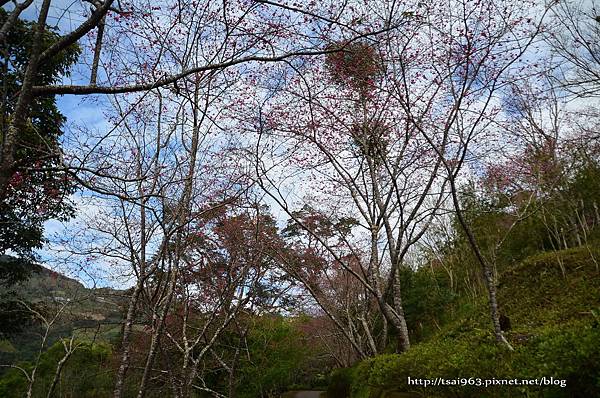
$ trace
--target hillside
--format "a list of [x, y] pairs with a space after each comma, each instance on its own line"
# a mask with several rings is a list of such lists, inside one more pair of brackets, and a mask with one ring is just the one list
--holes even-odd
[[[110, 339], [116, 336], [120, 329], [122, 307], [126, 301], [125, 291], [106, 288], [96, 289], [89, 289], [76, 280], [39, 265], [28, 281], [21, 283], [10, 288], [0, 287], [0, 297], [21, 300], [44, 317], [47, 322], [51, 323], [45, 348], [49, 346], [62, 337], [74, 335], [80, 338]], [[8, 337], [0, 342], [0, 363], [8, 363], [18, 360], [28, 360], [34, 357], [39, 350], [42, 336], [45, 330], [40, 318], [31, 316], [29, 325], [20, 333]], [[32, 313], [26, 309], [21, 308], [23, 312]]]
[[[441, 326], [441, 330], [426, 340], [415, 345], [407, 353], [400, 355], [382, 355], [360, 363], [351, 369], [342, 369], [333, 374], [329, 398], [346, 397], [349, 391], [352, 398], [435, 397], [511, 397], [516, 396], [574, 397], [597, 396], [600, 389], [600, 274], [596, 260], [600, 258], [600, 251], [584, 247], [556, 252], [550, 252], [531, 257], [503, 273], [500, 278], [499, 300], [512, 325], [506, 336], [514, 348], [513, 353], [496, 345], [488, 323], [486, 298], [480, 297], [474, 301], [462, 301], [452, 318]], [[565, 386], [538, 387], [534, 386], [494, 386], [486, 388], [475, 386], [480, 380], [527, 379], [540, 379], [553, 377], [551, 383]], [[437, 386], [407, 385], [408, 376], [412, 379], [428, 379], [435, 383], [435, 378], [445, 378], [451, 385]]]

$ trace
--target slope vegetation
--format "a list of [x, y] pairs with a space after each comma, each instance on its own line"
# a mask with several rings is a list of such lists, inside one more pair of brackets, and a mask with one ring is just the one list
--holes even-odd
[[[600, 274], [599, 269], [600, 251], [589, 247], [544, 253], [530, 258], [504, 272], [500, 277], [499, 300], [511, 324], [507, 337], [516, 350], [512, 352], [495, 344], [487, 316], [487, 304], [484, 297], [461, 303], [454, 317], [441, 326], [441, 330], [402, 355], [382, 355], [360, 363], [350, 369], [340, 369], [332, 375], [328, 398], [350, 396], [354, 398], [434, 397], [585, 397], [600, 396]], [[549, 385], [505, 385], [514, 379], [538, 380]], [[437, 382], [438, 386], [424, 386], [425, 378], [432, 384]], [[484, 388], [487, 379], [492, 385]], [[442, 386], [439, 378], [445, 378]]]

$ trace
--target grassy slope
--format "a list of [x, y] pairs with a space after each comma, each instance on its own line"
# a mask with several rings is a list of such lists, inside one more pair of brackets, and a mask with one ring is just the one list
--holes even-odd
[[[464, 303], [452, 319], [442, 326], [442, 330], [424, 342], [415, 345], [408, 353], [401, 355], [383, 355], [359, 364], [351, 372], [353, 398], [426, 396], [431, 397], [511, 397], [530, 396], [559, 397], [600, 396], [600, 272], [591, 255], [600, 261], [600, 249], [578, 248], [565, 251], [544, 254], [530, 258], [504, 273], [500, 278], [499, 300], [513, 327], [506, 335], [515, 349], [514, 353], [497, 346], [494, 342], [487, 310], [487, 302], [483, 297], [474, 303]], [[568, 387], [496, 387], [484, 389], [479, 387], [461, 386], [419, 387], [407, 385], [407, 376], [414, 378], [429, 378], [442, 377], [447, 379], [475, 377], [489, 379], [540, 378], [544, 376], [565, 380]]]

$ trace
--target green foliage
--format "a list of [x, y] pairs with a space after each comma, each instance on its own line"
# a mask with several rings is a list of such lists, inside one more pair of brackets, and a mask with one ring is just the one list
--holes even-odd
[[[10, 149], [15, 151], [14, 163], [1, 172], [10, 177], [7, 193], [0, 205], [0, 254], [13, 253], [17, 255], [20, 261], [20, 266], [29, 266], [34, 259], [33, 249], [40, 248], [43, 242], [43, 223], [50, 219], [66, 220], [73, 215], [73, 206], [67, 198], [74, 189], [74, 184], [64, 172], [55, 170], [60, 163], [59, 155], [60, 151], [59, 142], [65, 118], [59, 111], [53, 96], [40, 96], [32, 99], [26, 126], [20, 131], [14, 148], [3, 148], [3, 152]], [[0, 113], [0, 142], [4, 142], [4, 136], [10, 123], [27, 66], [33, 42], [35, 23], [18, 20], [8, 32], [3, 50], [10, 56], [0, 59], [0, 92], [2, 99]], [[73, 45], [41, 64], [35, 76], [34, 84], [39, 85], [53, 84], [69, 74], [69, 70], [76, 60], [80, 51], [77, 45]], [[43, 37], [42, 50], [61, 39], [56, 30], [48, 26]], [[0, 25], [7, 19], [7, 12], [0, 8]], [[26, 279], [28, 273], [23, 273], [21, 280]], [[4, 278], [0, 273], [0, 279]]]
[[34, 360], [39, 350], [40, 342], [40, 333], [44, 333], [44, 327], [31, 311], [18, 301], [14, 299], [17, 291], [19, 299], [27, 302], [28, 307], [36, 310], [49, 319], [53, 318], [64, 302], [56, 300], [71, 300], [67, 308], [51, 327], [48, 334], [46, 344], [50, 346], [61, 339], [73, 335], [80, 341], [111, 341], [120, 331], [119, 323], [122, 319], [122, 310], [118, 307], [126, 302], [125, 292], [109, 289], [86, 289], [81, 283], [40, 266], [27, 281], [8, 287], [0, 285], [0, 297], [5, 298], [4, 307], [5, 311], [0, 311], [0, 317], [2, 335], [16, 350], [0, 351], [0, 363], [6, 364]]
[[522, 370], [525, 378], [539, 378], [550, 375], [557, 379], [566, 380], [567, 388], [563, 391], [554, 391], [551, 396], [561, 397], [572, 396], [595, 396], [600, 390], [600, 344], [600, 329], [597, 324], [591, 324], [584, 322], [578, 322], [565, 329], [554, 327], [541, 328], [538, 335], [534, 336], [530, 343], [526, 345], [515, 360], [515, 366]]
[[[104, 397], [109, 395], [112, 390], [113, 382], [108, 364], [111, 353], [110, 346], [103, 344], [81, 343], [65, 364], [62, 370], [60, 379], [56, 386], [52, 397]], [[32, 397], [46, 397], [52, 383], [59, 361], [66, 355], [62, 342], [57, 342], [45, 352], [42, 355], [37, 369]], [[18, 369], [10, 369], [0, 379], [0, 396], [8, 398], [24, 396], [28, 388], [28, 381], [24, 374]], [[18, 365], [30, 374], [34, 366], [30, 361]]]
[[[352, 385], [352, 398], [372, 398], [389, 391], [406, 392], [417, 392], [425, 396], [498, 397], [530, 395], [538, 395], [559, 397], [578, 396], [592, 396], [599, 388], [599, 369], [596, 359], [600, 354], [600, 349], [597, 343], [600, 339], [600, 330], [590, 326], [573, 325], [568, 329], [550, 327], [525, 346], [518, 347], [515, 352], [510, 352], [494, 343], [492, 336], [482, 333], [475, 333], [475, 337], [470, 339], [466, 335], [458, 339], [441, 339], [417, 345], [407, 353], [400, 355], [383, 355], [360, 363], [356, 368]], [[543, 377], [566, 380], [566, 388], [553, 386], [494, 386], [486, 388], [468, 383], [477, 384], [479, 379], [540, 379]], [[412, 379], [433, 379], [440, 377], [450, 381], [454, 381], [455, 385], [433, 386], [428, 387], [408, 385], [408, 377]]]
[[[520, 188], [515, 192], [509, 188], [503, 189], [485, 183], [481, 186], [474, 184], [463, 186], [460, 195], [461, 208], [482, 252], [496, 271], [502, 273], [517, 263], [537, 254], [578, 247], [595, 247], [600, 239], [600, 160], [592, 154], [582, 153], [584, 148], [578, 148], [558, 163], [553, 161], [545, 171], [557, 175], [547, 180], [532, 181], [528, 180], [515, 183]], [[429, 258], [431, 264], [443, 263], [445, 270], [452, 273], [454, 290], [457, 294], [476, 296], [484, 291], [479, 264], [474, 257], [466, 236], [460, 224], [454, 219], [450, 227], [450, 235], [444, 227], [437, 232], [436, 255]], [[531, 168], [542, 167], [533, 162]]]
[[428, 268], [422, 268], [415, 272], [406, 268], [402, 270], [401, 279], [403, 290], [403, 306], [405, 311], [408, 328], [411, 332], [413, 341], [420, 340], [433, 332], [434, 325], [439, 324], [448, 308], [453, 303], [457, 296], [450, 286], [447, 274], [440, 272], [433, 272]]
[[[475, 302], [468, 300], [459, 301], [459, 308], [454, 317], [444, 324], [439, 332], [423, 342], [416, 344], [407, 352], [400, 355], [382, 355], [361, 362], [352, 369], [337, 371], [346, 377], [332, 376], [331, 383], [347, 385], [350, 377], [351, 398], [363, 398], [404, 396], [453, 397], [483, 397], [537, 396], [550, 397], [595, 396], [600, 389], [600, 323], [597, 315], [600, 311], [600, 279], [594, 258], [600, 258], [599, 250], [582, 247], [565, 251], [544, 253], [530, 258], [505, 272], [500, 279], [499, 300], [514, 327], [506, 336], [516, 350], [512, 352], [496, 344], [489, 324], [485, 297], [478, 297]], [[486, 388], [468, 384], [471, 377], [476, 384], [477, 379], [540, 379], [543, 377], [566, 381], [566, 387], [548, 386], [494, 386]], [[438, 377], [455, 381], [456, 385], [428, 387], [407, 384], [408, 376], [412, 379], [434, 379]]]
[[275, 316], [264, 316], [254, 319], [247, 339], [249, 352], [248, 356], [249, 360], [244, 359], [239, 368], [239, 374], [237, 378], [237, 395], [242, 398], [267, 397], [274, 397], [286, 390], [289, 386], [302, 383], [310, 378], [309, 360], [313, 352], [313, 348], [306, 345], [304, 337], [296, 324], [297, 320]]
[[[5, 147], [5, 135], [10, 124], [29, 58], [35, 32], [35, 23], [17, 20], [8, 31], [2, 51], [10, 56], [0, 58], [0, 95], [2, 99], [0, 113], [0, 138], [3, 153], [14, 149], [14, 162], [0, 172], [10, 178], [6, 193], [0, 201], [0, 284], [5, 289], [28, 279], [36, 267], [34, 250], [40, 248], [43, 243], [44, 223], [51, 219], [65, 220], [73, 216], [74, 208], [68, 197], [75, 189], [74, 183], [65, 172], [55, 170], [60, 163], [60, 139], [65, 118], [59, 111], [53, 96], [36, 97], [32, 99], [26, 126], [19, 132], [14, 147]], [[30, 324], [27, 314], [22, 310], [17, 290], [13, 290], [0, 296], [0, 335], [5, 337], [19, 332]], [[40, 65], [35, 76], [34, 84], [40, 85], [57, 83], [62, 76], [66, 76], [79, 55], [80, 49], [73, 45]], [[47, 27], [42, 39], [42, 50], [48, 47], [61, 38], [54, 28]], [[0, 8], [0, 26], [6, 21], [7, 12]]]
[[534, 328], [550, 324], [562, 325], [583, 318], [591, 318], [590, 311], [600, 306], [600, 281], [597, 262], [600, 257], [600, 251], [596, 248], [582, 247], [561, 251], [544, 253], [528, 258], [520, 264], [507, 270], [502, 276], [499, 287], [499, 299], [507, 315], [511, 318], [513, 326], [512, 333], [529, 332]]
[[353, 369], [342, 368], [340, 369], [335, 369], [331, 374], [329, 380], [329, 384], [327, 387], [327, 398], [345, 398], [350, 396], [351, 386], [353, 378]]

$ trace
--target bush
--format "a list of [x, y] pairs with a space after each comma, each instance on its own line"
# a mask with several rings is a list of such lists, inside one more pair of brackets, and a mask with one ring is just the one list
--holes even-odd
[[[589, 325], [574, 325], [570, 329], [549, 328], [526, 345], [511, 352], [495, 344], [492, 337], [476, 337], [470, 341], [466, 339], [449, 339], [416, 345], [407, 353], [400, 355], [383, 355], [360, 362], [354, 369], [345, 369], [332, 375], [329, 391], [331, 397], [374, 398], [386, 396], [391, 392], [417, 393], [429, 397], [500, 397], [523, 396], [562, 397], [596, 396], [600, 388], [600, 366], [597, 360], [600, 356], [600, 329]], [[543, 377], [566, 381], [566, 387], [548, 386], [496, 386], [486, 388], [474, 385], [460, 385], [472, 378], [475, 383], [477, 379], [539, 379]], [[456, 381], [454, 385], [434, 386], [408, 386], [408, 376], [412, 379], [434, 379], [438, 377]], [[347, 395], [349, 378], [351, 381], [351, 395]]]
[[[547, 253], [533, 257], [503, 274], [498, 298], [513, 322], [513, 329], [506, 334], [516, 350], [510, 351], [496, 344], [491, 328], [485, 296], [480, 297], [468, 306], [463, 303], [455, 318], [442, 326], [442, 330], [424, 342], [416, 344], [407, 352], [400, 355], [381, 355], [361, 362], [342, 374], [332, 375], [330, 388], [334, 391], [348, 391], [343, 389], [351, 378], [350, 398], [390, 398], [398, 394], [403, 397], [411, 396], [442, 397], [506, 397], [529, 396], [552, 398], [599, 396], [600, 388], [600, 312], [599, 277], [587, 248], [581, 248], [557, 252]], [[467, 384], [469, 378], [478, 379], [540, 379], [544, 377], [566, 381], [566, 387], [548, 386], [496, 386], [485, 388]], [[455, 385], [431, 386], [408, 385], [408, 377], [415, 379], [429, 379], [442, 378], [455, 381]], [[558, 255], [563, 260], [565, 273], [560, 268], [556, 260]]]
[[343, 368], [341, 369], [337, 369], [332, 372], [330, 376], [329, 384], [327, 388], [327, 398], [346, 398], [350, 397], [350, 390], [353, 379], [353, 368]]

